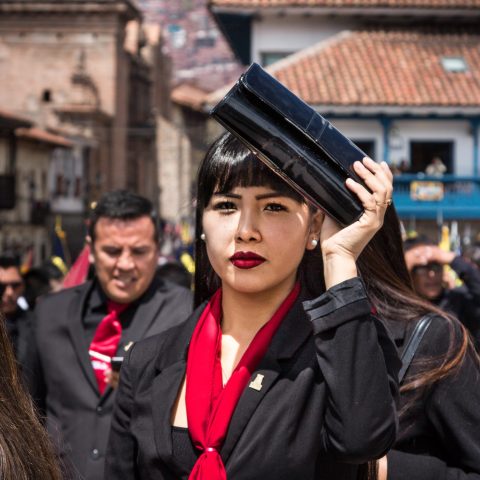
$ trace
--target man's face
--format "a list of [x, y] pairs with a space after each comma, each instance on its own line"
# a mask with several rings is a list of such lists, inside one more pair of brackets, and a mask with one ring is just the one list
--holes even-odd
[[95, 226], [95, 240], [92, 247], [92, 251], [97, 277], [102, 288], [106, 295], [112, 300], [119, 303], [130, 303], [142, 296], [148, 288], [156, 272], [159, 250], [154, 237], [155, 233], [154, 225], [150, 217], [143, 216], [136, 219], [124, 220], [112, 219], [103, 217], [99, 219]]
[[22, 277], [17, 267], [12, 266], [5, 268], [0, 267], [0, 291], [3, 290], [3, 293], [1, 297], [1, 307], [6, 315], [12, 315], [17, 309], [17, 300], [23, 293], [24, 289], [24, 285]]

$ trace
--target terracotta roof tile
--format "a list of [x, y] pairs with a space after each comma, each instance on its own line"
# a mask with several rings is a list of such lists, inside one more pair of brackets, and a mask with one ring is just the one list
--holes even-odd
[[[445, 34], [414, 31], [379, 31], [345, 32], [273, 64], [268, 69], [275, 77], [311, 105], [365, 106], [480, 106], [480, 34], [458, 33]], [[442, 57], [462, 57], [468, 66], [465, 72], [448, 72], [442, 66]]]
[[26, 118], [20, 116], [15, 113], [6, 110], [0, 109], [0, 123], [5, 124], [12, 128], [27, 127], [33, 125], [33, 122]]
[[66, 138], [59, 135], [53, 134], [47, 131], [35, 127], [33, 128], [19, 128], [15, 131], [16, 137], [24, 138], [62, 147], [70, 148], [73, 146], [73, 142]]
[[295, 8], [336, 7], [340, 8], [351, 7], [367, 7], [408, 8], [480, 8], [480, 0], [210, 0], [209, 5], [212, 8], [254, 8], [258, 9], [277, 8]]
[[205, 91], [193, 85], [185, 84], [181, 84], [172, 90], [170, 99], [175, 103], [180, 105], [189, 107], [195, 110], [201, 110], [206, 93]]

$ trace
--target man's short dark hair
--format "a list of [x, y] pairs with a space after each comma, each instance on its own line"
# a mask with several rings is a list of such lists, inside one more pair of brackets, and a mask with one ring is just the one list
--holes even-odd
[[405, 252], [415, 247], [423, 245], [428, 246], [432, 245], [436, 245], [436, 244], [431, 238], [426, 235], [422, 234], [420, 234], [413, 237], [408, 238], [404, 241], [403, 246]]
[[18, 255], [10, 254], [4, 254], [0, 256], [0, 268], [6, 269], [9, 268], [14, 267], [18, 269], [20, 269], [20, 259]]
[[154, 226], [154, 237], [155, 241], [159, 242], [160, 236], [158, 216], [150, 200], [127, 190], [115, 190], [104, 194], [93, 209], [91, 210], [89, 228], [89, 235], [93, 244], [95, 237], [95, 228], [96, 224], [100, 218], [105, 218], [123, 220], [131, 220], [146, 216], [150, 217]]

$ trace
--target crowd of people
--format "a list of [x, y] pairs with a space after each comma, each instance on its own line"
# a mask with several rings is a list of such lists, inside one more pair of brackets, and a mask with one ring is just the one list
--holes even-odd
[[[125, 190], [106, 193], [92, 210], [87, 238], [94, 275], [82, 284], [64, 290], [58, 288], [62, 273], [43, 265], [42, 275], [22, 276], [17, 259], [4, 254], [0, 259], [1, 310], [0, 327], [0, 479], [57, 479], [112, 480], [133, 479], [248, 480], [263, 479], [382, 480], [480, 480], [480, 360], [475, 347], [480, 348], [480, 273], [474, 248], [467, 257], [444, 251], [424, 235], [402, 241], [400, 225], [392, 200], [392, 173], [387, 165], [367, 158], [353, 166], [365, 186], [349, 178], [346, 186], [362, 203], [365, 212], [356, 222], [343, 227], [311, 205], [228, 132], [213, 143], [200, 168], [197, 182], [194, 283], [180, 264], [159, 265], [161, 238], [158, 218], [150, 200]], [[447, 269], [455, 272], [462, 286], [446, 285], [444, 276]]]

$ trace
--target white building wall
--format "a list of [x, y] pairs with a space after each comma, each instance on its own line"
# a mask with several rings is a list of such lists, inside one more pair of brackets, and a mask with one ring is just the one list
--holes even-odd
[[[453, 174], [471, 176], [474, 172], [473, 133], [470, 123], [465, 120], [436, 120], [422, 119], [420, 120], [393, 120], [390, 129], [391, 134], [389, 144], [390, 163], [398, 165], [402, 159], [410, 160], [410, 141], [453, 141]], [[379, 120], [345, 120], [333, 119], [332, 122], [340, 131], [353, 140], [374, 141], [375, 145], [374, 159], [381, 162], [384, 158], [383, 128]]]
[[317, 16], [313, 17], [297, 16], [290, 15], [282, 17], [262, 17], [254, 21], [252, 27], [252, 36], [251, 55], [252, 61], [261, 62], [261, 52], [289, 52], [293, 53], [307, 47], [311, 46], [340, 32], [354, 27], [354, 22], [342, 20], [338, 18], [334, 21], [326, 18]]

